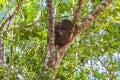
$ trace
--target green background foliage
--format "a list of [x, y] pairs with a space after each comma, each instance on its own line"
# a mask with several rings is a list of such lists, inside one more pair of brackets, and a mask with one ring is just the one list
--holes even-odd
[[[104, 9], [104, 10], [90, 26], [86, 31], [85, 31], [77, 38], [66, 52], [61, 63], [60, 67], [57, 72], [56, 78], [54, 79], [59, 80], [106, 80], [104, 79], [113, 80], [119, 80], [120, 78], [120, 1], [118, 0], [114, 0], [108, 7]], [[36, 23], [35, 20], [38, 15], [39, 15], [40, 9], [40, 0], [24, 0], [24, 2], [19, 10], [15, 16], [10, 21], [8, 25], [8, 29], [4, 28], [2, 32], [0, 33], [3, 33], [3, 37], [1, 36], [4, 41], [5, 61], [5, 69], [0, 69], [0, 73], [3, 75], [0, 75], [0, 79], [5, 79], [8, 77], [9, 80], [24, 80], [22, 79], [29, 80], [49, 80], [51, 76], [49, 72], [45, 75], [42, 74], [43, 68], [43, 64], [46, 52], [47, 34], [47, 17], [46, 2], [47, 1], [43, 0], [42, 5], [42, 14], [40, 18]], [[55, 17], [56, 22], [60, 21], [64, 19], [72, 19], [72, 15], [77, 5], [77, 0], [53, 0], [54, 2], [55, 11], [56, 19]], [[20, 2], [17, 0], [0, 0], [0, 24], [5, 21], [5, 19], [15, 10], [15, 6]], [[76, 22], [79, 24], [81, 20], [87, 16], [101, 1], [102, 0], [83, 0], [82, 6], [81, 9], [81, 13], [78, 19], [80, 19]]]

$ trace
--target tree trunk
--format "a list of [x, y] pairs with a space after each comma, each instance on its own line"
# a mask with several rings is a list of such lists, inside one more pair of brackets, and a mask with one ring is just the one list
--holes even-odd
[[47, 68], [50, 67], [54, 68], [55, 66], [54, 67], [55, 63], [55, 58], [56, 54], [55, 43], [54, 42], [55, 38], [54, 29], [55, 31], [54, 26], [54, 21], [55, 23], [54, 18], [54, 13], [53, 4], [52, 0], [46, 0], [47, 2], [47, 7], [48, 21], [48, 38], [47, 43], [46, 56], [44, 64]]

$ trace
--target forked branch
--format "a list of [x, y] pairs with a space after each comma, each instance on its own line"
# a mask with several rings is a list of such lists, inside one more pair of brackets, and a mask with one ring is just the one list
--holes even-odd
[[91, 23], [95, 20], [98, 15], [99, 17], [99, 15], [105, 7], [106, 7], [113, 1], [111, 0], [104, 0], [90, 13], [92, 14], [89, 14], [86, 18], [85, 17], [79, 25], [78, 26], [76, 30], [75, 28], [76, 32], [75, 30], [76, 33], [75, 34], [69, 42], [64, 46], [58, 50], [59, 55], [58, 53], [57, 56], [56, 62], [57, 64], [56, 63], [55, 68], [58, 68], [62, 59], [62, 57], [63, 57], [65, 52], [70, 45], [75, 39], [77, 37], [90, 26]]

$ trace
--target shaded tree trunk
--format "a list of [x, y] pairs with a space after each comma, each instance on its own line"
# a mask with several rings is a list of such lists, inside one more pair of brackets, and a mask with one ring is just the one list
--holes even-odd
[[55, 64], [55, 58], [56, 54], [55, 43], [54, 42], [55, 38], [54, 29], [55, 31], [54, 26], [54, 21], [55, 23], [53, 16], [54, 18], [54, 13], [53, 4], [52, 0], [46, 0], [47, 4], [47, 8], [48, 20], [48, 36], [47, 40], [48, 38], [47, 43], [46, 56], [44, 64], [47, 68], [50, 67], [54, 68]]

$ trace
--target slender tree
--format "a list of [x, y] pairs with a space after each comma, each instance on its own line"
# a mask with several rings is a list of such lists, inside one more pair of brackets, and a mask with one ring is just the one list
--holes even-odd
[[47, 0], [47, 6], [48, 20], [48, 34], [47, 47], [46, 51], [47, 55], [46, 53], [45, 63], [44, 63], [46, 67], [50, 67], [54, 68], [55, 64], [55, 59], [56, 53], [55, 50], [56, 52], [55, 47], [54, 39], [55, 41], [54, 28], [54, 21], [55, 23], [53, 16], [54, 18], [54, 11], [53, 4], [52, 0]]

